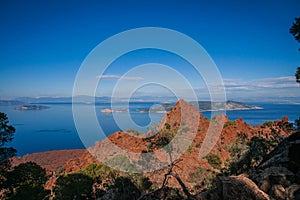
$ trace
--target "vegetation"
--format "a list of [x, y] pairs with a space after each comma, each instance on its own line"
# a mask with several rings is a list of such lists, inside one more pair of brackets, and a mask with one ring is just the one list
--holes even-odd
[[261, 127], [263, 128], [270, 127], [272, 126], [273, 122], [271, 121], [267, 121], [263, 123]]
[[294, 123], [297, 129], [299, 130], [300, 128], [300, 117], [294, 121], [296, 122]]
[[228, 120], [224, 125], [223, 128], [225, 128], [229, 126], [235, 126], [236, 125], [234, 121], [232, 121]]
[[191, 174], [190, 175], [190, 180], [192, 183], [196, 183], [196, 188], [198, 188], [201, 190], [207, 190], [212, 188], [214, 184], [214, 178], [216, 177], [216, 173], [213, 172], [202, 167], [198, 167], [195, 172]]
[[[300, 17], [296, 18], [295, 17], [295, 21], [290, 29], [290, 32], [294, 37], [296, 41], [300, 42]], [[295, 74], [296, 80], [299, 84], [300, 82], [300, 67], [298, 67]], [[300, 48], [299, 49], [300, 51]]]
[[128, 177], [121, 177], [123, 176], [119, 177], [115, 180], [115, 184], [110, 188], [113, 189], [117, 189], [118, 192], [116, 194], [115, 199], [121, 200], [138, 199], [138, 198], [140, 195], [140, 191], [132, 182]]
[[259, 137], [255, 136], [251, 138], [249, 142], [246, 142], [246, 140], [240, 140], [238, 139], [231, 147], [229, 151], [230, 151], [231, 157], [231, 161], [229, 161], [229, 171], [225, 170], [227, 169], [222, 169], [223, 172], [227, 172], [230, 174], [235, 174], [235, 175], [247, 172], [257, 166], [273, 148], [277, 146], [280, 141], [282, 141], [282, 139], [277, 138], [276, 135], [274, 137], [269, 139], [269, 140]]
[[91, 197], [92, 191], [93, 179], [88, 176], [81, 173], [75, 173], [73, 174], [69, 174], [60, 176], [56, 181], [56, 185], [54, 189], [55, 196], [54, 200], [73, 200], [90, 199]]
[[126, 156], [122, 155], [116, 155], [116, 156], [110, 159], [109, 159], [106, 161], [105, 162], [106, 165], [111, 166], [117, 169], [119, 169], [123, 171], [131, 171], [134, 167], [134, 166]]
[[211, 154], [209, 154], [203, 158], [206, 158], [207, 159], [209, 164], [216, 169], [220, 169], [219, 170], [221, 169], [222, 161], [220, 157], [218, 155], [210, 153]]
[[35, 163], [31, 162], [27, 162], [19, 165], [14, 168], [8, 175], [9, 179], [8, 177], [7, 183], [9, 187], [10, 191], [9, 196], [8, 194], [8, 199], [17, 200], [29, 199], [30, 200], [37, 200], [49, 198], [50, 192], [50, 191], [45, 191], [44, 186], [48, 178], [45, 170]]
[[171, 129], [171, 125], [169, 123], [165, 123], [165, 126], [167, 130], [170, 130]]
[[15, 132], [15, 128], [13, 126], [9, 125], [9, 121], [7, 115], [4, 113], [0, 112], [0, 188], [4, 187], [4, 185], [3, 185], [7, 178], [7, 175], [10, 168], [10, 162], [9, 158], [10, 158], [16, 154], [16, 150], [15, 149], [11, 147], [7, 147], [6, 144], [11, 141], [12, 141], [14, 132]]

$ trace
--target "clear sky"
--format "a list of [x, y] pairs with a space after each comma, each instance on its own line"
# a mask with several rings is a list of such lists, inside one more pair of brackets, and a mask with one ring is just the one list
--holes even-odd
[[[293, 77], [297, 66], [300, 66], [300, 44], [296, 42], [289, 32], [290, 28], [295, 17], [300, 17], [300, 0], [259, 0], [245, 1], [241, 0], [217, 1], [200, 0], [196, 1], [170, 0], [160, 1], [156, 0], [146, 1], [99, 1], [57, 0], [27, 1], [1, 0], [0, 6], [0, 95], [2, 99], [21, 96], [71, 96], [75, 76], [82, 62], [91, 50], [102, 41], [115, 34], [129, 29], [143, 27], [162, 27], [172, 29], [183, 33], [194, 39], [202, 45], [210, 55], [218, 67], [225, 84], [228, 98], [234, 99], [255, 100], [259, 98], [292, 98], [300, 101], [300, 90]], [[174, 61], [168, 53], [145, 52], [138, 52], [118, 64], [108, 72], [105, 78], [103, 87], [98, 91], [98, 95], [108, 95], [113, 83], [125, 70], [120, 70], [120, 66], [129, 66], [153, 61], [178, 65], [183, 63]], [[201, 88], [197, 88], [201, 94]], [[138, 58], [139, 62], [133, 60]]]

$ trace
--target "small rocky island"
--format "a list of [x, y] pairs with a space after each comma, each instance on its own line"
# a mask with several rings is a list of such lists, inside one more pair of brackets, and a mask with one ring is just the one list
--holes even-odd
[[106, 113], [119, 112], [129, 112], [127, 111], [129, 110], [125, 109], [114, 110], [107, 108], [101, 110], [102, 113]]
[[22, 105], [24, 106], [20, 106], [13, 108], [16, 110], [41, 110], [50, 108], [49, 106], [39, 105]]

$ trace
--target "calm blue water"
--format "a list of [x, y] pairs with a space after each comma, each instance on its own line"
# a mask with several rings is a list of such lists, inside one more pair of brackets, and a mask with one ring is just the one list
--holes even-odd
[[[49, 104], [50, 108], [43, 110], [34, 110], [22, 111], [12, 109], [16, 106], [0, 106], [0, 111], [4, 112], [8, 115], [10, 122], [16, 129], [13, 142], [10, 144], [18, 150], [18, 155], [23, 155], [29, 153], [62, 149], [73, 149], [84, 148], [76, 129], [73, 121], [72, 108], [72, 104]], [[230, 120], [234, 120], [241, 117], [246, 122], [252, 125], [258, 125], [268, 120], [273, 121], [277, 119], [281, 119], [284, 116], [288, 116], [291, 123], [300, 116], [300, 105], [292, 104], [281, 104], [251, 103], [253, 105], [257, 105], [265, 108], [261, 110], [233, 111], [227, 111], [227, 114]], [[148, 109], [156, 103], [131, 103], [129, 109], [132, 120], [140, 127], [134, 127], [141, 131], [146, 131], [148, 126], [151, 122], [159, 122], [164, 114], [158, 113], [142, 113], [138, 110]], [[96, 105], [96, 111], [99, 122], [106, 135], [108, 135], [119, 130], [120, 128], [114, 121], [113, 115], [100, 112], [103, 108], [108, 108], [110, 104], [103, 104], [99, 105]], [[130, 124], [126, 123], [128, 113], [113, 113], [126, 124], [121, 124], [121, 130], [126, 130], [132, 127]], [[210, 119], [210, 112], [204, 112], [203, 114]], [[124, 103], [116, 106], [121, 109], [125, 107]], [[88, 105], [81, 104], [83, 111]]]

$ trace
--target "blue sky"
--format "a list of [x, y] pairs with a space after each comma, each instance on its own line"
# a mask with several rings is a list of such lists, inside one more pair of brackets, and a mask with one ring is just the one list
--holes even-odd
[[[171, 29], [184, 33], [199, 42], [206, 50], [217, 65], [225, 83], [228, 98], [233, 99], [252, 100], [282, 98], [300, 99], [300, 90], [293, 78], [297, 66], [300, 66], [300, 53], [298, 49], [300, 44], [296, 42], [289, 32], [294, 18], [300, 16], [300, 1], [269, 0], [257, 1], [200, 1], [156, 1], [81, 1], [61, 0], [25, 1], [3, 0], [0, 3], [0, 99], [22, 96], [71, 96], [73, 85], [78, 69], [85, 58], [93, 48], [106, 39], [118, 33], [129, 29], [143, 27], [162, 27]], [[135, 52], [116, 62], [107, 73], [106, 79], [102, 79], [104, 85], [98, 89], [97, 95], [109, 95], [116, 79], [129, 69], [135, 65], [150, 62], [157, 62], [171, 65], [178, 69], [186, 64], [168, 53], [152, 51]], [[186, 76], [194, 81], [196, 89], [201, 94], [203, 87], [196, 84], [192, 71], [183, 70]], [[160, 90], [156, 90], [152, 95], [159, 95]], [[139, 80], [126, 80], [131, 83]]]

